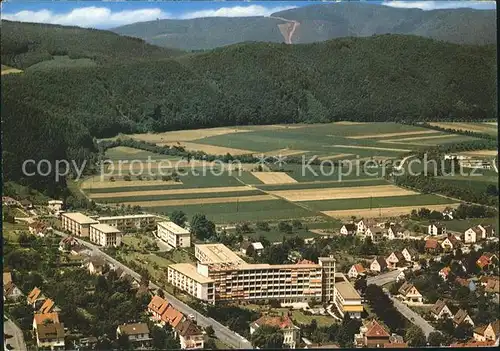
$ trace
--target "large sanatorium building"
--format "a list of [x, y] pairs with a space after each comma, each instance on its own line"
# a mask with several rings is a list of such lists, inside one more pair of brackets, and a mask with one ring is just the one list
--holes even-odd
[[347, 312], [352, 316], [360, 318], [363, 308], [360, 296], [347, 280], [344, 275], [335, 271], [335, 259], [331, 257], [320, 257], [318, 264], [308, 261], [303, 261], [296, 264], [282, 264], [278, 265], [262, 264], [250, 264], [246, 262], [223, 244], [204, 244], [195, 246], [195, 256], [198, 261], [196, 265], [186, 263], [174, 264], [168, 267], [168, 281], [178, 288], [201, 300], [214, 304], [220, 301], [271, 299], [277, 299], [284, 303], [305, 302], [314, 299], [334, 303], [342, 315]]

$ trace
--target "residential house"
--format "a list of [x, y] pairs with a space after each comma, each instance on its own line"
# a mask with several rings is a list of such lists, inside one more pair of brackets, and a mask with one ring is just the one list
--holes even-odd
[[498, 256], [492, 253], [483, 253], [483, 255], [477, 260], [477, 264], [481, 270], [487, 270], [494, 267], [499, 264], [498, 263]]
[[58, 200], [49, 200], [48, 203], [48, 208], [53, 212], [58, 212], [62, 210], [63, 202], [64, 201]]
[[393, 269], [397, 267], [397, 266], [401, 266], [405, 264], [406, 260], [401, 252], [397, 251], [393, 251], [386, 259], [387, 265], [389, 269]]
[[353, 264], [347, 274], [349, 278], [357, 279], [359, 275], [360, 276], [365, 275], [366, 271], [362, 264]]
[[436, 320], [447, 318], [452, 318], [453, 315], [451, 311], [444, 300], [439, 299], [433, 306], [430, 311], [432, 317]]
[[499, 277], [494, 277], [494, 279], [490, 279], [487, 283], [485, 287], [485, 292], [492, 294], [500, 294], [500, 280], [497, 278]]
[[446, 252], [452, 251], [460, 247], [460, 242], [455, 236], [450, 234], [446, 239], [442, 241], [441, 245], [442, 249]]
[[445, 220], [453, 220], [454, 216], [454, 209], [450, 207], [446, 207], [443, 211], [442, 213], [444, 221]]
[[481, 239], [487, 239], [495, 236], [495, 233], [494, 226], [490, 225], [480, 225], [482, 224], [478, 225], [478, 226], [482, 233], [481, 234]]
[[451, 268], [448, 266], [441, 269], [438, 274], [444, 281], [447, 281], [448, 279], [448, 277], [451, 271]]
[[356, 224], [352, 223], [347, 223], [342, 226], [340, 230], [340, 234], [345, 235], [352, 235], [356, 234], [357, 230], [357, 228]]
[[497, 320], [487, 325], [478, 327], [475, 329], [473, 334], [474, 340], [479, 341], [497, 341], [500, 337], [500, 320]]
[[33, 331], [36, 337], [37, 344], [38, 348], [41, 348], [55, 350], [65, 350], [65, 340], [64, 324], [59, 322], [59, 315], [56, 313], [35, 313], [33, 321]]
[[399, 225], [390, 225], [387, 231], [387, 237], [389, 240], [400, 239], [405, 239], [409, 238], [410, 234], [410, 232], [403, 227]]
[[176, 326], [174, 330], [177, 336], [178, 334], [181, 349], [204, 349], [204, 335], [200, 328], [191, 320], [185, 319]]
[[32, 202], [26, 199], [24, 199], [20, 201], [21, 206], [27, 210], [33, 209], [33, 205]]
[[80, 244], [79, 244], [72, 247], [70, 253], [75, 256], [91, 256], [92, 254], [92, 250], [85, 246]]
[[294, 349], [296, 348], [298, 340], [300, 339], [300, 328], [294, 325], [289, 315], [283, 315], [279, 316], [271, 315], [265, 315], [260, 318], [254, 322], [250, 324], [250, 333], [251, 335], [260, 327], [264, 325], [277, 327], [282, 331], [284, 336], [283, 345], [285, 348]]
[[12, 279], [12, 276], [10, 272], [3, 272], [3, 292], [4, 302], [7, 300], [15, 300], [19, 297], [22, 296], [22, 292], [20, 290], [14, 283]]
[[437, 223], [433, 223], [428, 226], [428, 234], [434, 236], [438, 235], [442, 235], [446, 234], [446, 228], [444, 225]]
[[384, 237], [383, 232], [381, 228], [377, 226], [371, 226], [366, 229], [364, 234], [365, 238], [369, 238], [371, 239], [373, 243], [377, 243], [381, 241]]
[[457, 277], [454, 282], [464, 287], [467, 287], [470, 291], [474, 291], [476, 290], [476, 286], [475, 282], [471, 279], [467, 279], [459, 277]]
[[29, 232], [34, 235], [41, 237], [43, 237], [49, 233], [52, 229], [48, 224], [40, 221], [36, 221], [28, 225]]
[[59, 251], [68, 252], [66, 251], [71, 251], [71, 250], [74, 246], [79, 245], [78, 241], [72, 236], [67, 236], [60, 241], [59, 246]]
[[421, 294], [414, 285], [408, 282], [405, 282], [399, 289], [398, 291], [404, 302], [409, 303], [422, 303], [423, 299], [423, 297]]
[[488, 347], [497, 346], [494, 341], [477, 341], [473, 340], [468, 342], [462, 343], [453, 343], [448, 346], [451, 348], [463, 348], [482, 347]]
[[401, 271], [396, 278], [396, 282], [398, 282], [406, 280], [406, 276], [404, 272], [405, 271]]
[[468, 323], [473, 327], [474, 327], [474, 323], [472, 319], [466, 310], [460, 309], [455, 315], [453, 318], [453, 322], [455, 326], [457, 326], [463, 323]]
[[437, 253], [441, 251], [441, 247], [438, 241], [433, 239], [427, 239], [425, 245], [425, 251], [429, 253]]
[[27, 303], [33, 307], [34, 308], [35, 308], [36, 302], [45, 300], [45, 298], [39, 288], [35, 287], [27, 296]]
[[407, 262], [413, 262], [418, 261], [418, 252], [415, 250], [411, 248], [404, 248], [401, 252]]
[[89, 273], [93, 275], [102, 275], [106, 269], [107, 264], [105, 260], [101, 258], [92, 256], [87, 259], [84, 263], [84, 267], [88, 268]]
[[6, 196], [2, 196], [2, 202], [3, 206], [21, 206], [20, 202], [11, 197]]
[[378, 258], [374, 259], [370, 265], [370, 270], [376, 272], [382, 272], [386, 270], [387, 268], [387, 263], [384, 257], [376, 257]]
[[252, 243], [248, 241], [246, 241], [242, 243], [240, 250], [243, 255], [246, 255], [249, 247], [252, 246], [253, 250], [253, 252], [259, 256], [261, 255], [264, 250], [264, 248], [261, 242], [256, 242]]
[[53, 312], [57, 312], [59, 311], [55, 311], [55, 304], [53, 300], [49, 298], [47, 298], [43, 303], [42, 305], [38, 311], [38, 313], [42, 313], [43, 314]]
[[378, 348], [383, 348], [385, 345], [390, 343], [391, 336], [389, 332], [375, 320], [367, 321], [360, 328], [360, 333], [355, 335], [355, 345], [359, 347]]
[[476, 226], [469, 228], [466, 230], [461, 238], [464, 243], [467, 244], [476, 243], [481, 237], [482, 239], [482, 230], [478, 227], [480, 226]]
[[147, 323], [131, 323], [129, 324], [124, 324], [117, 327], [116, 333], [118, 338], [122, 335], [126, 335], [130, 343], [136, 348], [146, 348], [150, 346], [152, 338], [150, 336], [150, 332]]

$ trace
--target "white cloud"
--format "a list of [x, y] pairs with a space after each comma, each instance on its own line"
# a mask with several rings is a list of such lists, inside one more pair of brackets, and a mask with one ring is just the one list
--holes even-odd
[[66, 25], [74, 25], [84, 27], [108, 28], [136, 22], [140, 22], [154, 20], [158, 18], [169, 18], [170, 15], [158, 8], [130, 10], [127, 11], [113, 12], [108, 8], [104, 7], [83, 7], [74, 9], [66, 13], [54, 13], [50, 10], [28, 11], [21, 11], [13, 14], [3, 13], [1, 17], [3, 19], [15, 21], [28, 22], [57, 24]]
[[449, 9], [458, 8], [490, 9], [496, 9], [496, 1], [383, 1], [382, 5], [399, 8], [416, 8], [424, 10]]
[[171, 18], [188, 19], [202, 17], [212, 17], [216, 16], [227, 17], [268, 16], [273, 13], [293, 8], [296, 6], [284, 7], [267, 7], [256, 5], [251, 5], [247, 6], [222, 7], [218, 9], [203, 10], [184, 13], [174, 17], [170, 14], [158, 8], [153, 8], [119, 11], [121, 12], [114, 12], [105, 7], [85, 7], [77, 8], [65, 13], [55, 13], [47, 9], [36, 11], [22, 11], [15, 13], [2, 13], [1, 18], [8, 20], [26, 22], [45, 23], [67, 25], [74, 25], [83, 27], [104, 28], [110, 28], [131, 23], [149, 21], [159, 19]]
[[250, 5], [248, 6], [244, 6], [224, 7], [217, 9], [213, 9], [196, 11], [183, 14], [179, 18], [185, 19], [205, 17], [238, 17], [261, 16], [268, 16], [273, 13], [290, 9], [295, 8], [297, 6], [279, 7], [274, 7], [270, 8], [258, 5]]

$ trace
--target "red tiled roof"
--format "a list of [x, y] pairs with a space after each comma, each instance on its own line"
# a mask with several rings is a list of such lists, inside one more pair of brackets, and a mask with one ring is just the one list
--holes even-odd
[[490, 263], [490, 259], [484, 255], [483, 255], [477, 260], [477, 264], [480, 268], [484, 268], [484, 267], [489, 265]]
[[41, 290], [39, 288], [35, 287], [28, 295], [28, 302], [31, 304], [35, 302], [37, 300], [41, 293]]
[[490, 340], [488, 341], [473, 341], [466, 343], [455, 343], [450, 345], [450, 347], [482, 347], [493, 346], [495, 342]]
[[54, 312], [50, 313], [35, 313], [34, 316], [34, 320], [36, 325], [42, 325], [45, 320], [49, 320], [54, 323], [59, 323], [59, 318], [58, 313]]
[[353, 265], [355, 269], [358, 273], [362, 273], [365, 272], [365, 268], [361, 265], [363, 264], [356, 264], [354, 265]]
[[309, 260], [303, 259], [304, 260], [300, 260], [296, 263], [299, 264], [315, 264], [314, 262]]
[[435, 249], [439, 247], [439, 244], [437, 240], [431, 239], [426, 240], [425, 249]]
[[54, 306], [54, 301], [49, 298], [45, 300], [39, 311], [41, 313], [47, 313], [51, 312], [51, 311]]
[[375, 320], [374, 320], [368, 325], [368, 329], [365, 335], [367, 337], [390, 337], [390, 334]]
[[292, 321], [289, 316], [285, 315], [287, 316], [263, 316], [254, 322], [257, 326], [267, 325], [268, 326], [273, 326], [277, 327], [281, 329], [290, 328], [294, 326]]
[[447, 277], [451, 270], [451, 268], [449, 267], [444, 267], [440, 272], [444, 274]]
[[457, 277], [455, 280], [456, 283], [461, 285], [465, 287], [468, 287], [469, 286], [469, 282], [468, 280], [463, 278]]

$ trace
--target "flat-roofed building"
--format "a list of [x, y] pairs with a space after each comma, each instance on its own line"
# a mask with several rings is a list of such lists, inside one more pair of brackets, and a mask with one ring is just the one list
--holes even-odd
[[353, 318], [360, 318], [363, 311], [362, 301], [361, 297], [356, 290], [342, 273], [336, 273], [335, 276], [335, 286], [334, 284], [335, 296], [334, 303], [339, 311], [343, 317], [347, 312]]
[[61, 217], [62, 222], [62, 226], [64, 230], [68, 230], [73, 235], [81, 237], [88, 237], [90, 230], [90, 225], [99, 223], [98, 221], [78, 212], [73, 212], [71, 213], [63, 213]]
[[106, 224], [116, 228], [123, 232], [140, 229], [150, 230], [154, 230], [156, 223], [156, 216], [151, 214], [138, 214], [134, 215], [112, 216], [98, 217], [99, 223]]
[[98, 245], [105, 247], [116, 247], [121, 245], [121, 241], [122, 235], [121, 231], [116, 228], [106, 224], [91, 224], [90, 227], [90, 241]]
[[181, 227], [173, 222], [161, 222], [157, 224], [157, 233], [160, 239], [164, 241], [171, 246], [175, 248], [180, 247], [191, 247], [191, 235], [189, 231]]
[[300, 261], [296, 264], [281, 264], [277, 265], [263, 264], [248, 264], [223, 244], [208, 244], [206, 245], [195, 245], [195, 255], [198, 261], [197, 265], [189, 264], [175, 264], [168, 267], [168, 281], [175, 286], [202, 300], [212, 303], [220, 301], [271, 299], [277, 299], [285, 303], [302, 302], [312, 299], [330, 301], [334, 301], [335, 292], [334, 288], [335, 280], [335, 261], [333, 257], [322, 257], [319, 264], [307, 260]]

